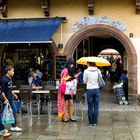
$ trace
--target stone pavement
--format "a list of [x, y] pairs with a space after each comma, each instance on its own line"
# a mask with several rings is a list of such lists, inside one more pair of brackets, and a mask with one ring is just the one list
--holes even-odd
[[[12, 132], [13, 136], [8, 139], [15, 140], [48, 140], [140, 140], [140, 106], [137, 105], [137, 100], [136, 96], [131, 95], [130, 97], [129, 95], [129, 105], [118, 105], [111, 86], [108, 85], [107, 87], [103, 89], [102, 94], [100, 107], [99, 122], [97, 126], [90, 126], [88, 125], [87, 110], [87, 106], [85, 102], [84, 107], [84, 118], [82, 121], [81, 116], [81, 111], [78, 111], [77, 121], [76, 123], [72, 122], [65, 123], [58, 120], [57, 121], [56, 115], [52, 115], [52, 121], [49, 125], [48, 123], [48, 119], [47, 115], [41, 115], [39, 116], [35, 115], [31, 117], [27, 115], [18, 116], [18, 122], [19, 126], [23, 128], [23, 132]], [[7, 126], [8, 129], [11, 126]], [[0, 139], [2, 139], [1, 136]]]

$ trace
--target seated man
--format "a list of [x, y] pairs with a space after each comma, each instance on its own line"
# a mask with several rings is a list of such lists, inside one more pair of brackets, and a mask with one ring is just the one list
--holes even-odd
[[37, 74], [35, 70], [31, 70], [31, 75], [33, 79], [32, 82], [32, 84], [30, 85], [35, 86], [40, 86], [41, 84], [41, 80]]

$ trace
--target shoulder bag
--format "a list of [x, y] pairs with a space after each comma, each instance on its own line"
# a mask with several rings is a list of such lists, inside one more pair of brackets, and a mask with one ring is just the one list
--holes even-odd
[[106, 85], [105, 82], [99, 72], [98, 70], [98, 83], [100, 88], [104, 87]]

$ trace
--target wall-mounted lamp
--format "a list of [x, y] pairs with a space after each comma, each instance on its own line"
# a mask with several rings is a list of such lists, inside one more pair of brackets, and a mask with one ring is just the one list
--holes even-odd
[[133, 33], [129, 33], [129, 37], [133, 37]]

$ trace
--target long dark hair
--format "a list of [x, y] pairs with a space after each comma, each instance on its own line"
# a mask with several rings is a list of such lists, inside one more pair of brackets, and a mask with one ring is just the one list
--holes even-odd
[[73, 58], [69, 58], [66, 63], [66, 67], [68, 70], [69, 74], [73, 79], [74, 77], [75, 67], [73, 66], [74, 67], [70, 67], [71, 64], [73, 64], [74, 66], [75, 62]]

